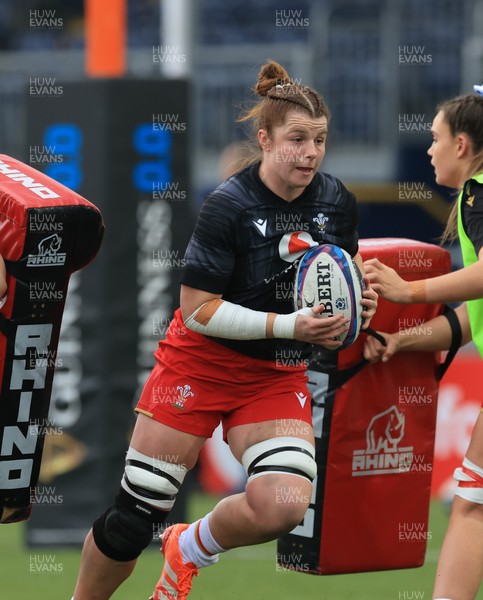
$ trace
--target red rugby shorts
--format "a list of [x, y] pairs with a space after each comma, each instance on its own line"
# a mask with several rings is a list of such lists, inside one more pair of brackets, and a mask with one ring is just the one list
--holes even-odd
[[234, 351], [212, 340], [185, 327], [179, 308], [168, 330], [165, 340], [161, 341], [155, 355], [156, 363], [144, 386], [136, 411], [183, 432], [209, 438], [219, 423], [223, 423], [225, 434], [231, 427], [279, 419], [282, 427], [285, 420], [292, 419], [311, 424], [311, 406], [304, 365], [281, 365], [273, 361], [255, 359]]

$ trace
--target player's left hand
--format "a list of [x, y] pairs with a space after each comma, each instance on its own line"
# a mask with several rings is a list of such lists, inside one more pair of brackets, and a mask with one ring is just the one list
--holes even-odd
[[364, 264], [365, 274], [371, 285], [376, 292], [385, 299], [397, 303], [411, 303], [411, 295], [409, 283], [401, 278], [394, 269], [380, 262], [377, 258], [367, 260]]
[[379, 361], [386, 362], [396, 353], [399, 351], [400, 341], [400, 337], [399, 332], [391, 334], [380, 332], [376, 332], [384, 338], [386, 345], [382, 345], [374, 336], [367, 336], [363, 349], [363, 357], [371, 363], [375, 363]]
[[362, 316], [364, 319], [364, 323], [361, 329], [366, 329], [369, 325], [376, 311], [378, 303], [378, 295], [376, 291], [372, 288], [369, 279], [366, 277], [364, 277], [366, 288], [362, 295], [363, 296], [361, 302], [364, 308], [362, 312]]

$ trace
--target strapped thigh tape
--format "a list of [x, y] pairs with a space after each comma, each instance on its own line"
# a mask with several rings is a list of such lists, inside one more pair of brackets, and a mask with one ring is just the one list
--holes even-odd
[[98, 548], [105, 556], [117, 561], [130, 561], [136, 559], [151, 542], [153, 538], [153, 523], [163, 523], [175, 501], [176, 495], [183, 481], [187, 471], [185, 467], [144, 455], [130, 447], [126, 457], [125, 471], [121, 483], [121, 488], [112, 506], [93, 523], [94, 540]]
[[300, 476], [312, 481], [317, 473], [317, 466], [315, 462], [315, 450], [312, 444], [305, 440], [293, 437], [277, 437], [257, 443], [247, 449], [242, 456], [242, 463], [248, 475], [250, 480], [263, 475], [278, 473], [285, 473]]
[[170, 510], [174, 504], [176, 495], [185, 477], [187, 470], [185, 466], [171, 463], [144, 455], [130, 447], [127, 453], [125, 471], [121, 483], [122, 488], [131, 496], [161, 510]]
[[478, 504], [483, 504], [483, 469], [474, 464], [466, 456], [463, 461], [463, 465], [455, 470], [454, 477], [459, 483], [455, 494], [469, 501]]

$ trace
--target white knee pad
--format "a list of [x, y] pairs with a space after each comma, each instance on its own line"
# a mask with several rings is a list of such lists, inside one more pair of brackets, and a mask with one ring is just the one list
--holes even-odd
[[277, 437], [257, 443], [247, 449], [242, 456], [242, 463], [250, 480], [263, 475], [278, 473], [285, 473], [303, 477], [312, 482], [317, 472], [317, 466], [315, 460], [315, 450], [312, 444], [302, 439], [291, 437]]
[[462, 467], [457, 468], [454, 472], [454, 477], [458, 482], [458, 486], [455, 494], [463, 498], [468, 501], [478, 504], [483, 504], [483, 469], [470, 461], [466, 456], [462, 462]]
[[121, 483], [122, 488], [133, 497], [161, 510], [168, 511], [173, 507], [177, 493], [185, 477], [187, 470], [185, 466], [171, 463], [144, 455], [130, 447], [127, 453], [125, 471]]

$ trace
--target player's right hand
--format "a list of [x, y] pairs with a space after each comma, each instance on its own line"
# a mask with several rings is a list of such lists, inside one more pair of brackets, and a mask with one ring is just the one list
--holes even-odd
[[386, 362], [397, 352], [399, 351], [399, 333], [392, 334], [377, 332], [386, 340], [386, 346], [382, 345], [374, 336], [367, 336], [363, 349], [363, 357], [371, 363], [375, 363], [379, 361]]
[[371, 286], [380, 296], [389, 301], [397, 303], [412, 303], [411, 292], [409, 282], [403, 280], [395, 270], [381, 262], [376, 258], [372, 258], [364, 262], [365, 276], [369, 281]]
[[335, 350], [339, 348], [342, 344], [336, 337], [349, 329], [347, 325], [350, 319], [345, 318], [343, 314], [320, 318], [319, 315], [324, 309], [324, 305], [311, 308], [312, 314], [299, 314], [295, 322], [294, 337], [297, 341], [302, 341], [323, 346], [328, 349]]

